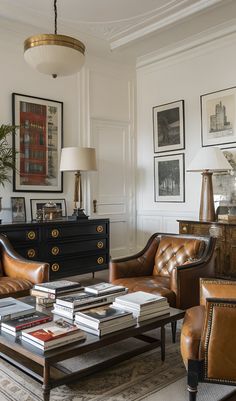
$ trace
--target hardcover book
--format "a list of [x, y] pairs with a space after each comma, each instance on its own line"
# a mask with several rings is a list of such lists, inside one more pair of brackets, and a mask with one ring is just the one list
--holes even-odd
[[66, 280], [57, 280], [59, 281], [55, 281], [38, 284], [35, 284], [33, 288], [36, 290], [40, 290], [46, 292], [48, 292], [54, 294], [61, 293], [59, 292], [74, 290], [82, 286], [80, 285], [82, 284]]
[[133, 319], [127, 322], [122, 322], [105, 327], [97, 328], [85, 325], [87, 324], [77, 323], [79, 328], [80, 327], [83, 330], [95, 335], [100, 336], [102, 336], [108, 334], [124, 329], [135, 326], [137, 323], [137, 321], [134, 317]]
[[109, 306], [104, 306], [106, 307], [100, 307], [88, 309], [83, 312], [77, 312], [76, 315], [76, 319], [83, 319], [89, 321], [93, 321], [98, 322], [100, 323], [105, 321], [112, 320], [124, 317], [125, 316], [131, 316], [132, 318], [132, 314], [133, 313], [122, 310], [118, 310], [113, 308]]
[[29, 315], [4, 321], [1, 325], [2, 331], [6, 328], [14, 333], [21, 330], [38, 325], [44, 323], [48, 322], [52, 320], [52, 316], [39, 312], [35, 312], [33, 315]]
[[44, 345], [46, 342], [55, 343], [55, 341], [61, 338], [76, 334], [81, 335], [81, 330], [75, 325], [69, 323], [63, 319], [58, 319], [58, 320], [40, 325], [36, 328], [30, 328], [22, 331], [22, 338], [28, 338], [42, 345]]
[[7, 298], [0, 299], [0, 321], [12, 319], [13, 318], [30, 314], [33, 314], [35, 311], [35, 307], [31, 305], [29, 305], [23, 302], [11, 297], [7, 297]]
[[156, 295], [141, 291], [136, 291], [138, 292], [129, 293], [122, 296], [120, 296], [116, 297], [115, 302], [121, 304], [119, 305], [124, 305], [138, 308], [142, 308], [142, 307], [157, 303], [167, 303], [167, 299], [166, 298], [162, 296]]
[[36, 342], [28, 337], [22, 337], [23, 342], [24, 342], [33, 346], [41, 350], [46, 351], [59, 347], [72, 344], [72, 343], [83, 340], [86, 338], [86, 334], [83, 330], [79, 330], [79, 334], [77, 331], [76, 333], [69, 336], [62, 337], [57, 339], [57, 340], [45, 342], [44, 344], [39, 344], [41, 343]]
[[114, 285], [110, 283], [104, 282], [93, 285], [85, 287], [84, 290], [89, 293], [97, 294], [101, 295], [100, 294], [108, 293], [119, 292], [127, 291], [127, 289], [123, 286]]

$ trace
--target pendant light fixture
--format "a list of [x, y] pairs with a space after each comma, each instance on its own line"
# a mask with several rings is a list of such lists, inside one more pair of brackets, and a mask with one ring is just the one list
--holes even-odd
[[67, 36], [57, 34], [57, 0], [54, 0], [55, 28], [55, 34], [40, 34], [27, 38], [24, 43], [24, 58], [28, 64], [39, 72], [50, 75], [54, 78], [58, 76], [72, 75], [79, 71], [84, 62], [85, 45], [77, 39]]

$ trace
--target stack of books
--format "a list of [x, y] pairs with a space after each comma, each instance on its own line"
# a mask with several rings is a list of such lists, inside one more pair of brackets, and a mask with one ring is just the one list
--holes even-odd
[[57, 280], [59, 281], [55, 281], [38, 284], [34, 285], [33, 289], [31, 291], [31, 295], [36, 297], [36, 303], [45, 307], [51, 307], [54, 303], [56, 299], [57, 296], [67, 294], [73, 292], [82, 290], [83, 288], [80, 283], [78, 283], [66, 280]]
[[119, 310], [123, 310], [131, 312], [136, 317], [138, 322], [142, 322], [142, 321], [154, 318], [169, 313], [169, 305], [166, 298], [162, 296], [152, 294], [140, 291], [132, 293], [130, 293], [123, 296], [116, 297], [115, 301], [113, 302], [112, 307]]
[[30, 305], [11, 297], [7, 297], [7, 298], [0, 299], [0, 321], [2, 322], [11, 319], [28, 315], [32, 315], [35, 311], [36, 309], [34, 306]]
[[137, 321], [131, 312], [127, 312], [123, 310], [118, 310], [108, 306], [99, 307], [86, 310], [83, 312], [77, 312], [75, 315], [75, 324], [83, 330], [96, 335], [101, 336], [123, 329], [134, 326], [136, 325]]
[[77, 293], [69, 294], [65, 296], [58, 296], [54, 305], [53, 313], [57, 315], [62, 316], [68, 319], [73, 320], [76, 312], [84, 310], [90, 308], [103, 305], [112, 303], [119, 293], [121, 295], [126, 293], [127, 289], [122, 286], [115, 286], [111, 284], [107, 283], [100, 283], [92, 286], [85, 287], [83, 291]]
[[60, 319], [53, 322], [47, 323], [37, 326], [37, 328], [31, 328], [23, 330], [21, 338], [23, 342], [25, 342], [41, 350], [46, 351], [73, 343], [77, 341], [80, 341], [86, 338], [86, 334], [75, 325], [69, 323], [62, 319]]
[[28, 328], [51, 321], [53, 317], [40, 312], [36, 312], [32, 315], [28, 315], [4, 321], [1, 325], [1, 330], [16, 337], [20, 335], [22, 330]]

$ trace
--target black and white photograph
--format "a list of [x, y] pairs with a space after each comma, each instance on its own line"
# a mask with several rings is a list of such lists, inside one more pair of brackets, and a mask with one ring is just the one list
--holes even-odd
[[154, 152], [157, 153], [169, 151], [174, 151], [184, 149], [185, 145], [184, 118], [184, 103], [183, 99], [178, 101], [153, 107], [153, 126]]
[[216, 207], [219, 204], [225, 204], [226, 201], [230, 205], [236, 205], [236, 189], [235, 185], [236, 173], [236, 147], [234, 148], [221, 149], [224, 155], [232, 167], [232, 170], [228, 172], [215, 172], [213, 175], [213, 181], [214, 199], [216, 203]]
[[11, 202], [12, 218], [12, 222], [25, 222], [26, 220], [26, 213], [25, 202], [25, 198], [23, 197], [11, 197]]
[[[31, 211], [31, 217], [32, 221], [39, 220], [44, 220], [45, 218], [45, 213], [49, 214], [49, 215], [53, 216], [53, 220], [55, 218], [59, 218], [66, 217], [67, 215], [66, 207], [66, 203], [65, 199], [30, 199]], [[48, 213], [50, 212], [50, 209], [52, 213]], [[50, 219], [52, 218], [47, 218]]]
[[154, 178], [155, 202], [184, 202], [185, 200], [184, 170], [184, 153], [178, 154], [170, 155], [154, 157]]
[[202, 146], [206, 146], [221, 145], [231, 144], [236, 142], [236, 132], [235, 128], [236, 124], [236, 117], [235, 113], [236, 101], [235, 94], [236, 96], [236, 88], [231, 88], [211, 93], [201, 96], [201, 120], [202, 142]]

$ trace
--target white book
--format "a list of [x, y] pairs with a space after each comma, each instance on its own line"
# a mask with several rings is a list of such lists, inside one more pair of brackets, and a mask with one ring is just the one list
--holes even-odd
[[115, 301], [115, 302], [112, 303], [111, 307], [121, 310], [132, 312], [134, 316], [142, 316], [153, 313], [156, 313], [168, 310], [169, 312], [169, 305], [167, 304], [159, 306], [158, 304], [155, 308], [145, 309], [139, 309], [131, 307], [132, 306], [123, 305]]
[[153, 318], [159, 317], [163, 315], [168, 315], [170, 312], [169, 308], [165, 310], [163, 310], [158, 312], [145, 315], [139, 316], [137, 316], [137, 319], [138, 323], [151, 319], [155, 319]]
[[112, 333], [121, 330], [123, 330], [130, 327], [136, 326], [137, 322], [137, 320], [135, 319], [133, 319], [128, 322], [124, 322], [119, 324], [111, 325], [113, 326], [106, 327], [99, 329], [93, 328], [95, 327], [90, 327], [85, 324], [79, 323], [76, 322], [76, 324], [80, 329], [92, 334], [99, 336]]
[[115, 301], [121, 304], [129, 306], [133, 306], [139, 309], [143, 307], [158, 303], [166, 302], [166, 298], [165, 297], [141, 291], [136, 291], [138, 292], [129, 293], [122, 296], [116, 297]]
[[69, 337], [65, 337], [62, 341], [56, 343], [43, 345], [38, 343], [27, 337], [22, 337], [21, 339], [23, 343], [25, 342], [30, 344], [37, 348], [41, 349], [41, 350], [45, 351], [60, 347], [73, 343], [77, 341], [81, 341], [81, 340], [86, 338], [86, 335], [83, 331], [83, 335], [74, 335]]
[[30, 315], [28, 314], [33, 314], [36, 310], [34, 306], [27, 304], [12, 297], [8, 297], [6, 298], [0, 299], [0, 320], [2, 321], [7, 320], [21, 316]]
[[81, 286], [81, 284], [79, 283], [67, 280], [57, 280], [59, 281], [54, 281], [37, 284], [34, 285], [33, 289], [54, 294], [57, 294], [64, 291], [67, 291], [79, 289]]
[[104, 282], [93, 285], [89, 286], [88, 286], [84, 288], [85, 292], [91, 293], [95, 294], [100, 295], [108, 293], [119, 292], [127, 292], [127, 290], [124, 286], [114, 285], [110, 283]]

